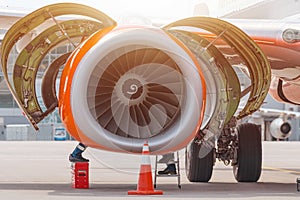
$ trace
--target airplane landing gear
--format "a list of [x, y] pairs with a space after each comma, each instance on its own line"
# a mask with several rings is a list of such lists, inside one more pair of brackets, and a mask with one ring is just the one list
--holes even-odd
[[238, 182], [257, 182], [261, 174], [262, 156], [261, 134], [257, 125], [248, 123], [244, 123], [246, 124], [241, 124], [238, 128], [238, 139], [237, 158], [237, 162], [233, 166], [233, 170], [235, 178]]
[[237, 182], [257, 182], [261, 175], [262, 155], [261, 133], [257, 125], [249, 123], [246, 123], [236, 126], [236, 120], [232, 119], [224, 128], [217, 142], [217, 149], [213, 148], [205, 157], [199, 159], [199, 151], [201, 146], [193, 141], [186, 149], [186, 170], [187, 178], [192, 182], [208, 182], [212, 175], [213, 166], [216, 158], [224, 162], [225, 166], [231, 164], [233, 167], [233, 173]]
[[205, 157], [201, 158], [199, 158], [199, 150], [202, 147], [193, 141], [186, 149], [185, 155], [185, 159], [186, 173], [187, 177], [190, 182], [207, 182], [211, 179], [213, 168], [213, 166], [215, 162], [214, 156], [215, 152], [214, 148], [210, 150], [210, 151]]
[[233, 171], [235, 178], [238, 182], [256, 182], [259, 178], [261, 173], [262, 155], [261, 134], [259, 129], [257, 125], [249, 123], [239, 125], [237, 128], [229, 128], [231, 127], [226, 125], [218, 141], [217, 158], [222, 161], [227, 165], [231, 164], [233, 167]]

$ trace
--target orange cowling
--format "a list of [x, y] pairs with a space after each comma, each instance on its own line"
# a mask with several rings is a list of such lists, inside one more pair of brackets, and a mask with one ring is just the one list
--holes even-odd
[[203, 117], [205, 102], [205, 81], [196, 58], [183, 43], [159, 28], [138, 26], [118, 26], [104, 29], [96, 33], [85, 41], [81, 46], [74, 51], [68, 60], [63, 72], [60, 85], [59, 108], [62, 120], [69, 133], [76, 139], [89, 146], [110, 151], [138, 153], [145, 139], [148, 139], [154, 154], [160, 154], [178, 150], [187, 145], [195, 136], [200, 127]]
[[[113, 26], [103, 29], [102, 29], [93, 35], [92, 39], [85, 42], [71, 54], [65, 66], [60, 79], [59, 108], [60, 115], [65, 126], [67, 130], [76, 140], [85, 142], [85, 144], [91, 147], [99, 147], [96, 143], [84, 135], [78, 127], [77, 127], [73, 117], [70, 103], [71, 99], [70, 91], [71, 87], [72, 81], [71, 81], [76, 70], [77, 66], [80, 61], [80, 58], [88, 51], [91, 46], [95, 45], [95, 43], [107, 33], [115, 27]], [[105, 149], [105, 147], [102, 148]]]

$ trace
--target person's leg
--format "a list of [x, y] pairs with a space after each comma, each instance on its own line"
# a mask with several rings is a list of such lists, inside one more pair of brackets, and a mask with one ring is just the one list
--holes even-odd
[[87, 147], [84, 144], [80, 143], [79, 143], [74, 150], [69, 156], [69, 161], [72, 162], [89, 162], [89, 160], [87, 159], [82, 157], [82, 153], [84, 152]]
[[[174, 160], [174, 153], [171, 153], [167, 154], [163, 155], [163, 156], [160, 160], [159, 162], [161, 163], [165, 163], [167, 164], [167, 168], [166, 168], [162, 171], [158, 171], [158, 174], [177, 174], [176, 167]], [[162, 162], [163, 161], [165, 162]]]

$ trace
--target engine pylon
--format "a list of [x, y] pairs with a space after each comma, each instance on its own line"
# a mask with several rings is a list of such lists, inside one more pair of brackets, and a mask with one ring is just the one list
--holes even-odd
[[128, 191], [128, 195], [162, 195], [164, 191], [160, 190], [154, 190], [154, 188], [152, 178], [152, 173], [150, 159], [150, 154], [149, 149], [148, 142], [146, 141], [143, 146], [141, 163], [139, 177], [137, 188], [137, 190], [132, 190]]

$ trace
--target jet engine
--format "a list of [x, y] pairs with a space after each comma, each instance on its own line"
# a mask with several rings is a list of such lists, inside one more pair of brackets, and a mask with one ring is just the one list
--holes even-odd
[[139, 152], [143, 143], [147, 140], [152, 152], [161, 153], [185, 146], [195, 135], [202, 121], [205, 98], [205, 84], [198, 64], [191, 53], [180, 45], [180, 41], [173, 38], [162, 30], [155, 28], [134, 26], [130, 27], [117, 26], [108, 33], [103, 36], [103, 30], [98, 32], [91, 37], [71, 55], [64, 69], [61, 80], [59, 100], [60, 113], [67, 129], [79, 140], [90, 146], [114, 151], [129, 152]]
[[277, 139], [287, 139], [291, 134], [291, 126], [290, 122], [286, 121], [281, 118], [277, 118], [273, 120], [270, 125], [270, 132], [273, 137]]
[[[144, 142], [148, 141], [152, 154], [162, 154], [182, 149], [196, 137], [201, 148], [199, 155], [203, 157], [212, 150], [225, 125], [229, 123], [235, 125], [234, 121], [255, 112], [263, 102], [269, 87], [270, 66], [264, 54], [253, 40], [238, 28], [228, 22], [218, 19], [203, 17], [195, 17], [179, 20], [160, 28], [151, 26], [131, 25], [119, 25], [107, 15], [91, 7], [72, 3], [59, 3], [43, 7], [27, 15], [14, 24], [6, 34], [1, 46], [2, 70], [12, 94], [24, 114], [36, 129], [42, 120], [57, 107], [61, 118], [67, 130], [74, 138], [91, 147], [119, 152], [140, 153]], [[241, 91], [239, 80], [232, 66], [237, 63], [246, 67], [252, 84], [245, 91]], [[243, 109], [235, 115], [241, 97], [249, 93], [249, 98]], [[50, 51], [61, 52], [50, 64], [46, 59]], [[41, 89], [36, 88], [36, 77], [42, 79]], [[59, 95], [56, 95], [56, 80], [60, 80]], [[38, 99], [38, 90], [40, 91], [42, 99]], [[229, 50], [234, 59], [228, 57]], [[16, 46], [18, 51], [12, 51]], [[66, 18], [55, 19], [61, 16]], [[13, 65], [8, 62], [15, 61]]]
[[[88, 146], [109, 151], [132, 153], [141, 153], [142, 146], [147, 140], [152, 154], [163, 154], [176, 151], [186, 147], [186, 164], [187, 176], [190, 181], [207, 182], [210, 178], [215, 157], [228, 165], [231, 161], [237, 181], [256, 182], [261, 174], [261, 142], [259, 129], [254, 124], [242, 124], [237, 127], [237, 121], [254, 112], [261, 106], [269, 90], [271, 75], [270, 64], [260, 47], [243, 31], [229, 22], [220, 19], [207, 17], [193, 17], [179, 20], [159, 28], [145, 25], [120, 25], [104, 13], [91, 7], [72, 3], [59, 3], [43, 7], [25, 16], [15, 23], [6, 33], [1, 45], [1, 59], [2, 69], [9, 88], [16, 102], [35, 129], [39, 129], [37, 125], [58, 107], [60, 117], [68, 132], [77, 140]], [[241, 67], [251, 83], [241, 91], [240, 82], [234, 67]], [[290, 129], [289, 123], [274, 123], [274, 133], [289, 133]], [[248, 97], [242, 109], [237, 112], [241, 97]], [[58, 96], [56, 90], [56, 80], [60, 80]], [[42, 84], [37, 88], [37, 77]]]

